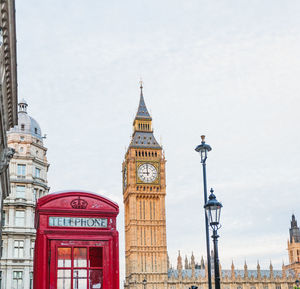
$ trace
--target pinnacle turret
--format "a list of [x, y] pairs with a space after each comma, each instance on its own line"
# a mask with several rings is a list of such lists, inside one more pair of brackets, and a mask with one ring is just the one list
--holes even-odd
[[298, 243], [300, 242], [300, 231], [298, 225], [297, 226], [297, 221], [294, 214], [292, 216], [290, 232], [290, 242], [293, 243], [293, 242]]

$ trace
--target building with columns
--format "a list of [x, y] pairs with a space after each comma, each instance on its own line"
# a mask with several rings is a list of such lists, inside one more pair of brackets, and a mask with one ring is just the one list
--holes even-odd
[[18, 114], [19, 124], [13, 127], [8, 133], [8, 146], [14, 149], [15, 153], [10, 162], [10, 172], [11, 194], [4, 200], [3, 211], [3, 240], [1, 249], [3, 253], [0, 262], [0, 274], [1, 279], [0, 288], [27, 289], [32, 289], [33, 256], [35, 236], [34, 221], [36, 199], [48, 193], [49, 189], [47, 182], [47, 173], [49, 166], [46, 155], [47, 151], [43, 143], [42, 133], [39, 125], [27, 112], [28, 105], [24, 99], [19, 104], [19, 110]]
[[[145, 104], [142, 84], [138, 109], [133, 124], [133, 134], [122, 165], [123, 183], [123, 198], [125, 214], [125, 256], [126, 276], [124, 287], [132, 289], [189, 289], [193, 286], [203, 289], [208, 289], [207, 268], [203, 258], [197, 263], [193, 255], [189, 259], [185, 257], [184, 265], [179, 251], [175, 269], [170, 265], [167, 253], [165, 203], [166, 189], [165, 166], [165, 157], [162, 148], [155, 139], [152, 128], [152, 119]], [[282, 265], [282, 270], [274, 270], [271, 262], [268, 269], [261, 269], [258, 262], [256, 270], [249, 270], [246, 261], [243, 270], [237, 270], [232, 262], [231, 269], [221, 269], [221, 289], [292, 289], [299, 272], [300, 252], [300, 232], [293, 214], [288, 245], [290, 265]]]

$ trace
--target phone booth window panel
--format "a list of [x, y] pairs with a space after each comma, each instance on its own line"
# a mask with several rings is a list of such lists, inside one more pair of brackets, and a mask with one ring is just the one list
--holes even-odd
[[87, 248], [74, 248], [74, 267], [87, 267]]
[[102, 267], [103, 265], [103, 248], [101, 247], [90, 247], [89, 250], [89, 266], [92, 267]]
[[85, 269], [80, 269], [76, 270], [76, 268], [73, 273], [73, 289], [87, 289], [87, 270]]
[[100, 289], [102, 288], [103, 278], [103, 270], [101, 269], [91, 269], [89, 270], [89, 274], [90, 284], [89, 289]]
[[67, 269], [59, 269], [57, 272], [57, 289], [71, 289], [71, 270]]
[[71, 267], [71, 248], [67, 248], [63, 247], [62, 248], [58, 248], [58, 267]]

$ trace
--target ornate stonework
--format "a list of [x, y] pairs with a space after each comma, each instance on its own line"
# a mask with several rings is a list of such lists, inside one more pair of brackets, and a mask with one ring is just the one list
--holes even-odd
[[141, 93], [139, 107], [133, 125], [133, 133], [130, 145], [126, 153], [123, 165], [123, 198], [125, 210], [125, 242], [126, 276], [125, 287], [130, 288], [145, 289], [143, 281], [147, 283], [147, 289], [159, 289], [166, 288], [167, 284], [167, 255], [166, 232], [165, 201], [166, 190], [165, 177], [165, 158], [161, 147], [157, 142], [153, 134], [152, 125], [152, 119], [146, 107], [141, 86]]

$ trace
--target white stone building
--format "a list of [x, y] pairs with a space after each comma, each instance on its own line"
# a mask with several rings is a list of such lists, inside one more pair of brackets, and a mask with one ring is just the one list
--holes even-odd
[[35, 238], [34, 219], [35, 205], [38, 198], [48, 193], [49, 189], [47, 185], [47, 172], [49, 166], [46, 155], [47, 150], [44, 146], [40, 126], [34, 119], [27, 114], [27, 103], [23, 100], [19, 103], [18, 124], [8, 132], [8, 146], [15, 149], [15, 153], [10, 162], [10, 171], [11, 193], [4, 201], [3, 209], [3, 213], [2, 254], [0, 262], [1, 281], [0, 288], [27, 289], [32, 288], [33, 255]]

